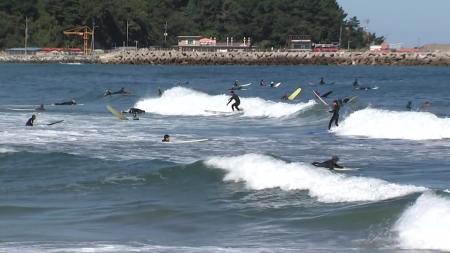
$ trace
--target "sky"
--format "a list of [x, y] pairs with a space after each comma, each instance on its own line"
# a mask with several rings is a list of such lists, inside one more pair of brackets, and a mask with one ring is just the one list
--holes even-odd
[[450, 44], [450, 0], [351, 0], [337, 0], [338, 3], [348, 15], [347, 18], [355, 16], [361, 21], [361, 26], [366, 27], [365, 19], [370, 19], [368, 26], [370, 31], [376, 33], [376, 36], [385, 36], [386, 40], [389, 44], [403, 43], [403, 47], [415, 47], [419, 45], [430, 44]]

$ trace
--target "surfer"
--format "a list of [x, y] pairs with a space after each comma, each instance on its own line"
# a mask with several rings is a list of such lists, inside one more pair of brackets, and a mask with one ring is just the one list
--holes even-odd
[[134, 112], [132, 113], [133, 117], [133, 120], [139, 120], [139, 118], [137, 116], [136, 112]]
[[166, 135], [165, 133], [164, 138], [162, 141], [163, 142], [170, 142], [170, 137], [167, 133]]
[[322, 76], [319, 82], [319, 84], [322, 84], [320, 85], [325, 84], [324, 79]]
[[430, 107], [430, 103], [428, 102], [427, 101], [424, 105], [425, 109], [426, 108]]
[[35, 118], [36, 120], [36, 115], [32, 115], [32, 117], [26, 122], [26, 126], [33, 126], [34, 122]]
[[42, 105], [41, 103], [40, 107], [39, 107], [34, 110], [45, 110], [44, 107], [43, 103]]
[[330, 170], [334, 170], [334, 168], [344, 168], [344, 167], [337, 164], [338, 160], [339, 162], [339, 157], [337, 156], [333, 156], [331, 159], [323, 162], [322, 163], [314, 162], [311, 164], [317, 167], [321, 167], [326, 168]]
[[338, 125], [339, 113], [340, 107], [337, 100], [335, 100], [333, 101], [334, 105], [334, 109], [328, 112], [333, 113], [332, 117], [329, 122], [328, 130], [332, 129], [331, 128], [331, 125], [334, 121], [336, 126], [340, 126]]
[[353, 86], [358, 87], [359, 86], [358, 81], [358, 79], [355, 79], [354, 83], [353, 81]]
[[126, 111], [121, 111], [121, 113], [131, 113], [131, 114], [135, 113], [142, 114], [140, 113], [145, 113], [145, 110], [140, 109], [136, 108], [130, 108], [128, 112]]
[[320, 97], [320, 92], [316, 90], [314, 91], [317, 95], [318, 96]]
[[343, 99], [343, 103], [348, 103], [350, 100], [348, 96], [349, 95], [346, 95], [344, 101]]
[[288, 99], [288, 98], [287, 94], [283, 94], [285, 95], [281, 98], [284, 99]]
[[412, 103], [413, 102], [409, 101], [406, 106], [406, 108], [411, 110], [412, 106], [411, 102]]
[[121, 94], [128, 93], [124, 90], [123, 86], [118, 92], [115, 93]]
[[161, 97], [162, 96], [162, 92], [159, 86], [158, 89], [158, 96]]
[[265, 84], [263, 80], [260, 81], [260, 86], [265, 86]]
[[238, 80], [236, 79], [233, 85], [233, 89], [235, 87], [238, 87]]
[[338, 99], [338, 105], [341, 106], [343, 105], [343, 103], [342, 99]]
[[240, 105], [240, 100], [238, 96], [233, 92], [235, 91], [231, 91], [230, 94], [231, 94], [231, 98], [229, 98], [228, 103], [225, 105], [229, 106], [227, 105], [233, 100], [236, 102], [234, 103], [233, 103], [231, 107], [234, 112], [234, 108], [236, 108], [238, 112], [239, 111], [241, 110], [237, 107]]
[[74, 105], [78, 104], [74, 101], [76, 100], [71, 100], [71, 101], [59, 103], [53, 103], [53, 105]]

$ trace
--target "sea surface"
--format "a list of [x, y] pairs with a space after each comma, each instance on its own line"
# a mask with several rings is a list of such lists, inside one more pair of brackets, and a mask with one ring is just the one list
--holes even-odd
[[[0, 252], [228, 252], [232, 253], [249, 252], [425, 252], [450, 251], [450, 121], [449, 117], [450, 68], [434, 67], [236, 66], [146, 66], [42, 64], [0, 64]], [[316, 98], [311, 90], [333, 91], [325, 100], [330, 105], [334, 99], [359, 96], [359, 100], [341, 107], [339, 127], [333, 126], [331, 133], [313, 134], [309, 130], [327, 130], [331, 109]], [[251, 83], [247, 90], [236, 91], [244, 111], [238, 114], [211, 114], [204, 110], [231, 111], [227, 103], [230, 88], [236, 78], [240, 84]], [[339, 172], [313, 167], [310, 162], [328, 160], [334, 155], [339, 156], [341, 165], [362, 170]], [[120, 120], [106, 109], [106, 104], [121, 111], [136, 107], [147, 111], [135, 121], [130, 114], [124, 114], [131, 120]], [[208, 139], [205, 143], [161, 143], [164, 134], [169, 134], [173, 141]], [[133, 94], [103, 97], [104, 90], [117, 91], [122, 87]], [[291, 93], [299, 87], [303, 89], [294, 101], [281, 100], [282, 95]], [[379, 87], [371, 90], [355, 90], [352, 83], [357, 78], [361, 86]], [[52, 103], [73, 100], [80, 105], [52, 107]], [[266, 84], [282, 82], [279, 88], [258, 86], [262, 78]], [[34, 127], [24, 126], [33, 113], [37, 116]], [[40, 103], [45, 105], [45, 111], [33, 111]], [[412, 111], [405, 109], [408, 100], [412, 102]], [[158, 86], [164, 91], [162, 97], [158, 97]], [[317, 84], [322, 76], [327, 84]], [[427, 100], [432, 107], [422, 107]], [[46, 125], [59, 120], [65, 121], [52, 125]]]

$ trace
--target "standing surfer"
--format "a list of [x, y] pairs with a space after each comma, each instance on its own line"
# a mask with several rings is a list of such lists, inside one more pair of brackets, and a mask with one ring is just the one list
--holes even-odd
[[35, 118], [36, 120], [36, 115], [32, 115], [32, 117], [26, 122], [26, 126], [33, 126], [34, 122]]
[[238, 107], [240, 104], [240, 100], [238, 96], [233, 92], [235, 91], [230, 91], [231, 97], [230, 99], [229, 97], [228, 103], [225, 105], [229, 106], [227, 105], [233, 100], [236, 102], [234, 103], [233, 103], [231, 107], [234, 112], [234, 108], [236, 108], [237, 111], [241, 111], [240, 110]]
[[411, 110], [412, 106], [411, 102], [412, 103], [413, 102], [409, 101], [406, 106], [407, 109]]
[[162, 92], [159, 86], [158, 89], [158, 94], [160, 98], [162, 96]]
[[336, 126], [340, 126], [338, 125], [339, 113], [340, 107], [337, 100], [334, 100], [333, 103], [334, 105], [333, 110], [329, 111], [330, 113], [334, 113], [333, 114], [329, 122], [328, 130], [332, 129], [331, 128], [331, 125], [334, 121]]
[[71, 101], [59, 103], [53, 103], [53, 105], [74, 105], [78, 104], [74, 101], [76, 100], [71, 100]]

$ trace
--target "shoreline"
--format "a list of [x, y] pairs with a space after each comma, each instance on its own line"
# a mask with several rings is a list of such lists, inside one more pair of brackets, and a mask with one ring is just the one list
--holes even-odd
[[144, 49], [137, 51], [125, 51], [89, 56], [84, 56], [62, 55], [56, 56], [42, 55], [0, 55], [0, 63], [60, 63], [93, 64], [162, 65], [194, 65], [198, 66], [213, 65], [250, 65], [254, 66], [275, 65], [310, 65], [323, 66], [327, 65], [336, 66], [450, 66], [450, 53], [428, 53], [424, 52], [414, 53], [381, 53], [359, 52], [205, 52], [189, 51], [185, 52], [181, 51], [151, 51]]

